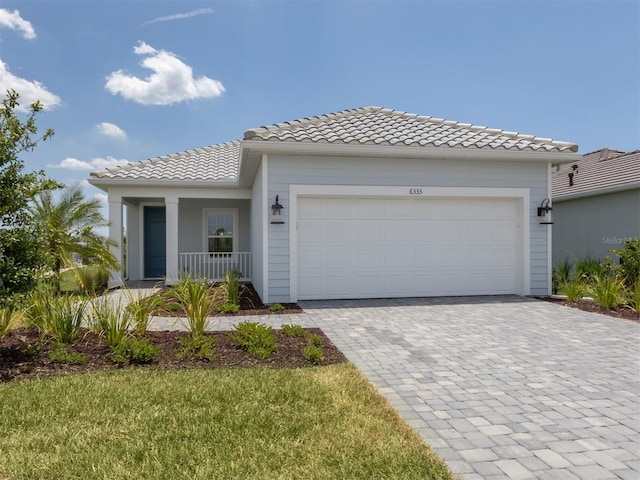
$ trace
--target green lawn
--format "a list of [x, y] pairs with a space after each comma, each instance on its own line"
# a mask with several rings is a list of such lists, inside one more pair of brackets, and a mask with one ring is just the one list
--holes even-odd
[[0, 478], [5, 479], [210, 479], [452, 479], [447, 466], [428, 449], [399, 416], [351, 364], [342, 365], [303, 369], [248, 369], [174, 370], [128, 369], [89, 375], [78, 375], [0, 385]]

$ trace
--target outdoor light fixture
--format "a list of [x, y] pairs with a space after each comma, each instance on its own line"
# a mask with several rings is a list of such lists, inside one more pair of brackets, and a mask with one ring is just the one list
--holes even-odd
[[275, 199], [275, 203], [271, 207], [271, 224], [284, 224], [284, 220], [282, 220], [281, 215], [283, 207], [279, 202], [279, 195], [276, 195]]
[[538, 217], [546, 217], [545, 221], [541, 221], [540, 224], [549, 224], [549, 225], [554, 223], [551, 217], [551, 212], [553, 208], [549, 206], [550, 201], [549, 198], [545, 198], [537, 209], [537, 213]]

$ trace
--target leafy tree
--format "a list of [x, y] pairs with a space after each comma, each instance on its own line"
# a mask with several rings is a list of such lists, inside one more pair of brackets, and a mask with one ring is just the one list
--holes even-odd
[[39, 138], [36, 117], [44, 109], [40, 102], [32, 103], [24, 121], [16, 114], [19, 105], [19, 94], [14, 90], [8, 90], [0, 108], [0, 298], [15, 292], [27, 290], [32, 287], [45, 263], [39, 247], [40, 241], [34, 225], [30, 223], [28, 205], [32, 197], [42, 191], [60, 187], [55, 181], [46, 178], [43, 171], [24, 172], [24, 163], [19, 157], [22, 152], [31, 151], [42, 141], [50, 140], [54, 133], [50, 128]]
[[64, 189], [56, 200], [51, 190], [39, 192], [30, 207], [34, 222], [39, 226], [46, 251], [57, 279], [57, 284], [59, 288], [59, 277], [62, 267], [73, 265], [73, 254], [78, 255], [83, 258], [83, 263], [112, 268], [118, 268], [118, 261], [109, 249], [113, 242], [96, 233], [95, 228], [108, 227], [108, 222], [102, 214], [100, 202], [96, 199], [86, 200], [81, 186], [71, 186]]

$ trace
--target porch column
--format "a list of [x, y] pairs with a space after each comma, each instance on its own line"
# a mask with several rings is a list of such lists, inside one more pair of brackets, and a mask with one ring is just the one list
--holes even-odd
[[178, 211], [179, 199], [176, 197], [165, 197], [166, 217], [166, 279], [165, 281], [166, 285], [173, 285], [177, 284], [179, 279], [178, 266], [178, 238], [179, 234], [178, 223]]
[[113, 197], [109, 194], [108, 203], [109, 227], [109, 239], [116, 243], [108, 248], [118, 262], [120, 268], [111, 270], [108, 285], [109, 289], [120, 285], [122, 280], [122, 234], [123, 230], [122, 215], [122, 201], [121, 197]]

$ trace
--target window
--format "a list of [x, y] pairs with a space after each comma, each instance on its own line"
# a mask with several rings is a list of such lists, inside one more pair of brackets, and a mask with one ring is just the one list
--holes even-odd
[[235, 211], [209, 210], [205, 212], [206, 240], [206, 251], [210, 253], [231, 253], [235, 250], [236, 240], [236, 215]]

